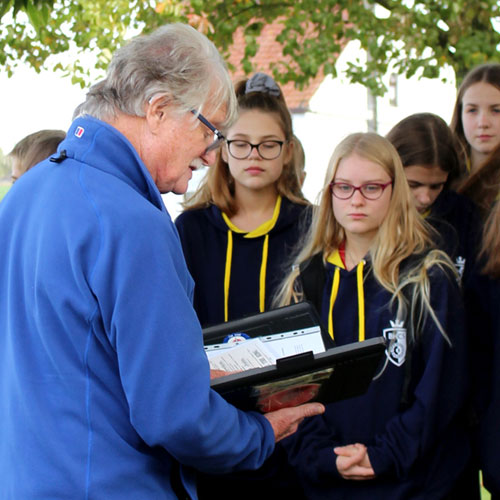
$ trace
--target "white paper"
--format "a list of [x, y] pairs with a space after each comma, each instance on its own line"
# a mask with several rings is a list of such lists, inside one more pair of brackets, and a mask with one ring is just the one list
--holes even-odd
[[259, 337], [235, 344], [230, 348], [209, 356], [209, 363], [211, 369], [223, 370], [228, 372], [243, 371], [255, 368], [270, 366], [276, 363], [276, 359]]
[[[315, 354], [324, 352], [325, 349], [319, 325], [303, 329], [258, 337], [274, 355], [276, 359], [309, 351], [311, 351]], [[209, 359], [214, 355], [233, 348], [250, 340], [242, 340], [242, 336], [239, 341], [234, 343], [229, 342], [204, 346]]]
[[316, 354], [325, 351], [320, 328], [318, 326], [299, 330], [258, 337], [251, 339], [205, 346], [206, 353], [209, 360], [210, 368], [231, 372], [240, 371], [274, 365], [277, 359], [310, 351]]
[[319, 326], [309, 328], [261, 337], [260, 338], [275, 355], [277, 359], [310, 351], [317, 354], [325, 351], [324, 343], [322, 338], [321, 331]]

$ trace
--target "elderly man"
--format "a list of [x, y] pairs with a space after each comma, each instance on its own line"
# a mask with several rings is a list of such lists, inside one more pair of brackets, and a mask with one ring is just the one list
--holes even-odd
[[175, 228], [163, 204], [160, 192], [185, 193], [193, 169], [213, 162], [222, 130], [234, 119], [235, 101], [229, 76], [215, 47], [203, 36], [187, 26], [173, 24], [134, 40], [116, 53], [105, 80], [92, 87], [56, 155], [33, 168], [18, 181], [0, 205], [0, 283], [0, 499], [149, 499], [195, 498], [194, 470], [219, 473], [260, 466], [273, 450], [276, 441], [294, 431], [301, 419], [323, 411], [322, 405], [313, 404], [263, 415], [238, 411], [209, 388], [210, 371], [203, 348], [201, 330], [191, 304], [193, 284], [186, 267]]

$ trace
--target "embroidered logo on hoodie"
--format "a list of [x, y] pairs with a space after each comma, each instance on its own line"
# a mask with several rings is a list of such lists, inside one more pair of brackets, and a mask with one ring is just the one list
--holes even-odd
[[463, 276], [466, 260], [464, 257], [458, 256], [456, 259], [455, 263], [455, 267], [460, 278], [460, 280]]
[[405, 362], [407, 347], [406, 336], [407, 332], [403, 321], [396, 320], [391, 322], [390, 320], [391, 328], [383, 329], [383, 335], [388, 344], [385, 352], [388, 359], [394, 364], [399, 367]]

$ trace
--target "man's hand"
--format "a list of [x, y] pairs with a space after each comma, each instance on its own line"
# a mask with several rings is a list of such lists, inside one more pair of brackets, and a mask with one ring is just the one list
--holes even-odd
[[281, 409], [271, 412], [263, 414], [268, 420], [273, 428], [276, 442], [294, 433], [297, 429], [299, 424], [306, 418], [321, 414], [326, 410], [323, 405], [319, 403], [308, 403], [299, 406]]
[[224, 376], [229, 375], [236, 372], [228, 372], [223, 370], [215, 369], [211, 369], [210, 372], [210, 378], [211, 380]]
[[357, 443], [355, 444], [334, 448], [334, 451], [337, 456], [336, 461], [337, 470], [344, 479], [351, 480], [362, 480], [373, 479], [375, 475], [370, 462], [366, 447], [362, 444]]

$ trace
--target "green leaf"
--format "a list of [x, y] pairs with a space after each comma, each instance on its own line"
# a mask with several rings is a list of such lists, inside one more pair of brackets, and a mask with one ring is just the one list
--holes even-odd
[[0, 20], [6, 12], [12, 7], [12, 0], [4, 0], [0, 5]]
[[[206, 33], [225, 55], [229, 56], [236, 31], [241, 28], [244, 33], [244, 56], [240, 66], [246, 72], [252, 72], [254, 58], [259, 52], [259, 34], [272, 24], [280, 27], [275, 36], [282, 48], [275, 51], [272, 68], [280, 82], [294, 81], [298, 87], [305, 85], [321, 70], [325, 74], [336, 74], [335, 65], [343, 46], [350, 40], [357, 40], [370, 53], [370, 65], [354, 60], [345, 75], [353, 82], [358, 82], [379, 93], [385, 91], [381, 76], [391, 64], [399, 74], [409, 76], [420, 74], [434, 78], [439, 77], [439, 67], [451, 65], [460, 77], [474, 65], [487, 60], [499, 60], [500, 34], [493, 29], [492, 20], [500, 13], [497, 0], [458, 0], [443, 2], [428, 0], [405, 2], [401, 0], [368, 0], [367, 8], [377, 4], [384, 7], [384, 17], [379, 17], [379, 9], [366, 8], [361, 0], [268, 0], [168, 0], [162, 13], [155, 11], [157, 0], [57, 0], [4, 0], [0, 5], [0, 17], [11, 11], [14, 21], [11, 25], [0, 25], [0, 64], [8, 73], [19, 64], [28, 64], [37, 69], [47, 66], [72, 75], [76, 81], [89, 83], [91, 71], [105, 69], [112, 53], [134, 33], [149, 32], [166, 22], [180, 21], [193, 23], [195, 27], [214, 27]], [[58, 57], [69, 53], [70, 47], [77, 47], [76, 64], [60, 63]], [[25, 12], [35, 33], [16, 20], [17, 12]], [[79, 64], [80, 60], [88, 59], [93, 49], [98, 55], [92, 54], [90, 65]]]

